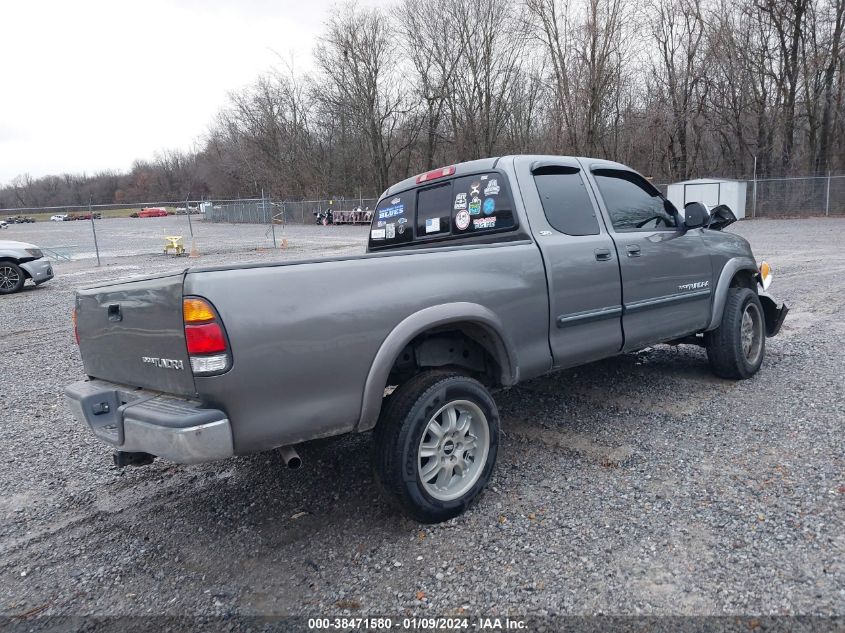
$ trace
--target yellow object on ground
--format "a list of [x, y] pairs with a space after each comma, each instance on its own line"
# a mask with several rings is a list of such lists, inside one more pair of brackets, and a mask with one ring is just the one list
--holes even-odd
[[165, 236], [165, 242], [164, 253], [168, 254], [171, 249], [173, 249], [177, 255], [181, 255], [185, 253], [185, 248], [182, 242], [182, 236]]

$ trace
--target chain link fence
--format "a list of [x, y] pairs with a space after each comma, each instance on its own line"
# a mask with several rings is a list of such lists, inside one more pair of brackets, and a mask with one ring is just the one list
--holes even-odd
[[[313, 251], [351, 252], [363, 245], [377, 198], [339, 198], [305, 201], [292, 201], [264, 197], [232, 200], [192, 200], [135, 204], [91, 205], [21, 209], [0, 209], [0, 218], [10, 223], [0, 234], [0, 238], [35, 243], [54, 260], [88, 259], [157, 254], [189, 254], [244, 253], [265, 249], [302, 249], [302, 256]], [[788, 218], [818, 216], [845, 217], [845, 175], [747, 180], [745, 218]], [[658, 187], [665, 195], [668, 185], [659, 183]]]
[[169, 201], [127, 205], [76, 205], [61, 207], [18, 209], [0, 209], [0, 218], [9, 223], [0, 233], [0, 238], [35, 243], [53, 260], [105, 259], [130, 256], [247, 253], [260, 250], [283, 249], [306, 256], [322, 250], [338, 253], [362, 248], [377, 200], [373, 198], [339, 198], [309, 201], [286, 201], [265, 197], [253, 199]]
[[[788, 218], [821, 216], [834, 217], [845, 217], [845, 174], [836, 176], [802, 177], [738, 180], [746, 184], [745, 218]], [[669, 183], [662, 183], [655, 185], [666, 196]], [[724, 178], [714, 177], [707, 180], [718, 181]]]

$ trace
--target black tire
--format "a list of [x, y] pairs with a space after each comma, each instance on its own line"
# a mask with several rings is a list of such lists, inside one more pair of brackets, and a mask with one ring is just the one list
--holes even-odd
[[[765, 319], [762, 306], [756, 293], [749, 288], [730, 288], [721, 322], [717, 329], [705, 334], [705, 341], [708, 358], [712, 371], [718, 376], [730, 379], [746, 379], [752, 377], [759, 369], [765, 355]], [[743, 329], [743, 320], [747, 314], [752, 323], [751, 329], [753, 338], [749, 352]]]
[[[464, 512], [487, 484], [495, 464], [499, 440], [499, 417], [495, 403], [485, 388], [478, 381], [454, 372], [435, 370], [421, 373], [399, 387], [391, 396], [383, 409], [374, 433], [373, 466], [376, 480], [388, 500], [412, 518], [423, 523], [443, 522]], [[432, 422], [442, 410], [446, 416], [450, 407], [459, 413], [458, 422], [465, 420], [464, 413], [468, 412], [479, 437], [469, 441], [479, 446], [463, 453], [459, 438], [450, 450], [448, 432], [438, 440], [430, 432]], [[430, 493], [439, 481], [437, 476], [424, 485], [420, 472], [431, 465], [442, 469], [447, 459], [457, 460], [468, 468], [458, 479], [456, 473], [447, 479], [455, 483], [455, 498], [438, 498]], [[438, 455], [433, 457], [421, 456], [423, 440], [438, 443]], [[485, 457], [483, 449], [483, 428], [486, 424], [488, 444]], [[446, 497], [450, 491], [434, 492]], [[473, 481], [472, 485], [462, 492], [462, 487]], [[483, 415], [471, 414], [472, 407]], [[468, 429], [463, 439], [472, 437]]]
[[0, 261], [0, 295], [12, 294], [21, 290], [24, 285], [26, 277], [22, 269], [16, 263], [9, 261]]

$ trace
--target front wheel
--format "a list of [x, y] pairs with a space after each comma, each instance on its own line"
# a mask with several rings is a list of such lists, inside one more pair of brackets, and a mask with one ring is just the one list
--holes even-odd
[[705, 335], [706, 349], [711, 368], [715, 374], [723, 378], [738, 379], [748, 379], [760, 369], [765, 353], [765, 339], [766, 335], [763, 309], [756, 293], [748, 288], [731, 288], [729, 293], [720, 325], [717, 329]]
[[435, 523], [447, 520], [463, 512], [486, 486], [495, 463], [499, 438], [499, 418], [495, 403], [485, 388], [475, 380], [459, 374], [440, 371], [426, 371], [414, 377], [392, 394], [375, 430], [373, 463], [376, 479], [386, 496], [409, 516], [423, 523]]
[[8, 261], [0, 261], [0, 294], [11, 294], [20, 291], [25, 282], [25, 276], [21, 268], [15, 263]]

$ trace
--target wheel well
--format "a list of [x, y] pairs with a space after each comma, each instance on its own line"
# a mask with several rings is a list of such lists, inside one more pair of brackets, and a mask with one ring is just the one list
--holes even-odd
[[[13, 263], [19, 266], [22, 262], [18, 259], [13, 257], [5, 256], [0, 256], [0, 262], [8, 262]], [[23, 274], [25, 279], [30, 279], [31, 277], [30, 273], [26, 269], [21, 267], [21, 270]]]
[[737, 272], [732, 279], [729, 287], [734, 288], [747, 288], [756, 292], [757, 288], [756, 271], [745, 269], [737, 271]]
[[388, 386], [400, 385], [424, 369], [439, 368], [454, 368], [467, 375], [474, 377], [487, 387], [497, 387], [509, 381], [506, 375], [507, 368], [499, 359], [502, 352], [498, 347], [498, 337], [483, 326], [472, 322], [461, 322], [439, 326], [418, 334], [403, 348], [394, 362], [388, 377]]

